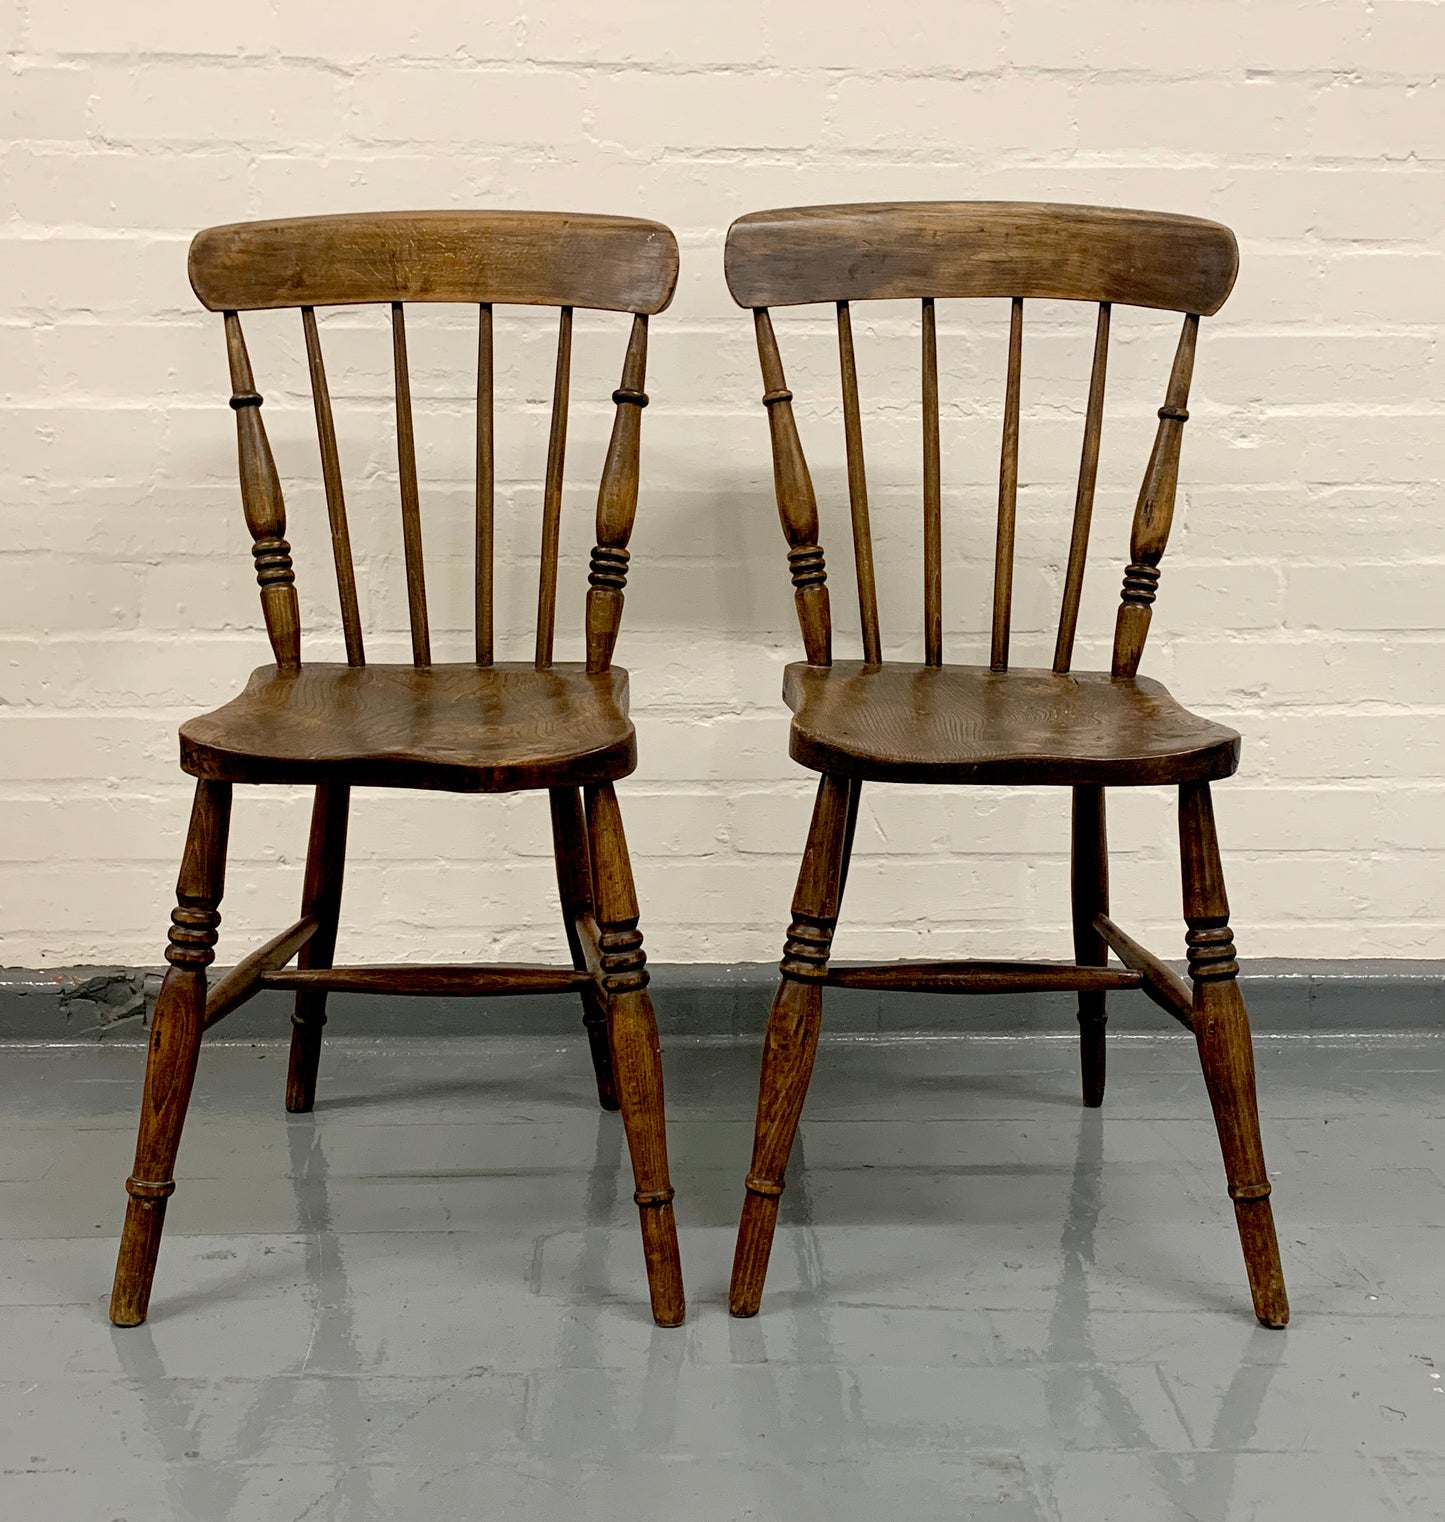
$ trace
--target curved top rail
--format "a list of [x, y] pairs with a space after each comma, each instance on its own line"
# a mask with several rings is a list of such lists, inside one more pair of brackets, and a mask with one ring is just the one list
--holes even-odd
[[1015, 297], [1106, 302], [1208, 315], [1217, 311], [1231, 292], [1239, 258], [1233, 233], [1221, 224], [1189, 216], [1057, 203], [939, 201], [804, 207], [753, 212], [736, 220], [729, 229], [725, 257], [726, 281], [739, 306], [758, 308], [828, 301], [938, 297]]
[[189, 258], [190, 283], [203, 306], [220, 311], [389, 302], [441, 302], [549, 305], [650, 313], [662, 311], [671, 300], [679, 270], [674, 234], [660, 223], [625, 217], [528, 211], [438, 211], [353, 214], [238, 223], [202, 230], [192, 241]]

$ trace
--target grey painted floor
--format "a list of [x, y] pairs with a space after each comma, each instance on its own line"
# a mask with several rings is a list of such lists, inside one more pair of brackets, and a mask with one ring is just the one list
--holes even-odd
[[1072, 1043], [1036, 1038], [838, 1043], [824, 1048], [815, 1078], [761, 1317], [736, 1323], [722, 1307], [754, 1096], [755, 1047], [673, 1043], [667, 1055], [671, 1129], [691, 1317], [679, 1332], [650, 1326], [619, 1123], [595, 1110], [581, 1043], [498, 1041], [330, 1045], [315, 1117], [282, 1114], [283, 1048], [220, 1044], [205, 1052], [148, 1326], [115, 1332], [104, 1315], [143, 1054], [135, 1049], [0, 1049], [0, 1510], [49, 1522], [509, 1518], [802, 1522], [1000, 1518], [1076, 1522], [1445, 1516], [1445, 1089], [1439, 1040], [1260, 1042], [1267, 1143], [1296, 1321], [1286, 1334], [1255, 1327], [1192, 1045], [1183, 1038], [1115, 1040], [1105, 1112], [1078, 1108]]

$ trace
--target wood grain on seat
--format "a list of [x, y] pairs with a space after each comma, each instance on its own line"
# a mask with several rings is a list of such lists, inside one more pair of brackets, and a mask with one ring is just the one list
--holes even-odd
[[338, 776], [351, 784], [488, 792], [583, 785], [627, 776], [635, 767], [635, 734], [628, 716], [628, 677], [621, 667], [590, 675], [581, 664], [559, 664], [541, 671], [529, 663], [499, 663], [486, 668], [467, 663], [428, 666], [311, 664], [291, 674], [270, 665], [256, 669], [242, 694], [219, 709], [181, 726], [182, 768], [211, 781], [301, 783]]
[[1062, 674], [1021, 667], [998, 673], [985, 667], [897, 663], [875, 666], [849, 660], [823, 668], [795, 662], [785, 669], [784, 697], [794, 714], [790, 750], [793, 758], [811, 769], [880, 781], [998, 784], [1145, 785], [1227, 777], [1236, 770], [1241, 737], [1234, 731], [1184, 710], [1160, 683], [1147, 678], [1113, 681], [1107, 673]]

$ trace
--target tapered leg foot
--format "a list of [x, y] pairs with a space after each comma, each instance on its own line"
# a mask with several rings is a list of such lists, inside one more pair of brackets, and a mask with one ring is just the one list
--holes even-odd
[[[574, 967], [580, 971], [587, 967], [581, 927], [589, 924], [595, 933], [596, 916], [590, 851], [583, 805], [578, 788], [557, 788], [549, 791], [555, 862], [565, 930]], [[592, 987], [582, 989], [583, 1022], [596, 1081], [600, 1108], [615, 1112], [619, 1107], [610, 1046], [605, 1002]]]
[[[1107, 966], [1109, 948], [1093, 927], [1095, 916], [1109, 912], [1108, 861], [1104, 793], [1102, 787], [1080, 786], [1073, 789], [1071, 872], [1071, 893], [1075, 961], [1082, 966]], [[1078, 994], [1078, 1013], [1083, 1105], [1095, 1108], [1103, 1104], [1106, 1074], [1106, 994], [1091, 991]]]
[[1271, 1189], [1264, 1161], [1258, 1112], [1251, 1036], [1246, 1008], [1237, 983], [1238, 970], [1208, 783], [1197, 783], [1180, 788], [1180, 829], [1188, 960], [1194, 991], [1193, 1026], [1218, 1133], [1257, 1320], [1266, 1327], [1281, 1328], [1288, 1324], [1289, 1310], [1270, 1200]]
[[[340, 910], [349, 809], [350, 785], [327, 781], [316, 787], [303, 891], [302, 915], [314, 915], [320, 922], [319, 929], [298, 955], [298, 967], [324, 969], [332, 966]], [[285, 1106], [288, 1113], [310, 1113], [314, 1105], [327, 1002], [326, 991], [298, 990], [295, 999], [286, 1089]]]
[[[729, 1310], [736, 1317], [750, 1317], [759, 1311], [787, 1164], [796, 1135], [816, 1054], [822, 1015], [822, 981], [802, 981], [785, 973], [772, 1007], [762, 1061], [755, 1140], [736, 1245], [729, 1294]], [[821, 950], [824, 961], [813, 964], [823, 971], [832, 931], [795, 917], [790, 931], [786, 961], [797, 959], [797, 949], [804, 944], [810, 954]]]
[[793, 905], [793, 915], [781, 963], [782, 980], [773, 1002], [763, 1053], [753, 1151], [736, 1245], [729, 1295], [729, 1311], [740, 1318], [755, 1315], [760, 1305], [789, 1154], [795, 1140], [821, 1029], [823, 985], [839, 910], [857, 804], [857, 786], [846, 779], [826, 776], [821, 779]]
[[652, 1312], [655, 1324], [671, 1327], [685, 1319], [685, 1300], [668, 1165], [661, 1052], [654, 1009], [649, 993], [637, 904], [620, 812], [612, 785], [602, 784], [585, 789], [585, 808], [598, 930], [599, 970], [597, 997], [604, 1002], [609, 1040], [608, 1074], [623, 1121], [631, 1157]]
[[168, 1198], [175, 1190], [174, 1167], [194, 1078], [203, 1029], [207, 986], [206, 969], [214, 959], [223, 883], [231, 797], [231, 785], [204, 781], [197, 784], [166, 954], [169, 967], [153, 1016], [134, 1167], [126, 1185], [129, 1198], [111, 1297], [110, 1318], [118, 1326], [136, 1326], [146, 1319]]

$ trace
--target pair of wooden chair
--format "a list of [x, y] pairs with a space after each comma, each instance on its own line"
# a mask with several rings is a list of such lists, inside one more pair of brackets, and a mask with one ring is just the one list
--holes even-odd
[[[245, 515], [273, 658], [229, 705], [181, 727], [181, 767], [198, 779], [148, 1057], [137, 1152], [110, 1313], [120, 1326], [144, 1321], [180, 1136], [204, 1032], [263, 987], [295, 990], [286, 1108], [312, 1109], [327, 996], [333, 990], [471, 995], [577, 991], [603, 1108], [620, 1108], [633, 1164], [653, 1315], [662, 1326], [682, 1322], [684, 1303], [667, 1160], [660, 1050], [615, 782], [636, 765], [625, 672], [613, 665], [637, 495], [648, 320], [670, 302], [679, 261], [669, 230], [637, 219], [526, 213], [430, 213], [333, 217], [229, 226], [199, 234], [191, 249], [191, 281], [204, 306], [224, 313]], [[729, 233], [725, 272], [736, 302], [754, 312], [780, 511], [807, 660], [786, 670], [794, 759], [821, 775], [765, 1044], [755, 1138], [729, 1298], [734, 1315], [757, 1312], [783, 1181], [819, 1037], [825, 985], [962, 993], [1076, 990], [1086, 1105], [1104, 1097], [1106, 992], [1136, 986], [1196, 1035], [1259, 1321], [1282, 1327], [1288, 1316], [1260, 1140], [1251, 1050], [1210, 803], [1210, 783], [1236, 770], [1239, 736], [1182, 709], [1158, 683], [1137, 676], [1172, 516], [1199, 317], [1217, 311], [1234, 283], [1238, 254], [1228, 229], [1191, 218], [1084, 207], [995, 203], [920, 203], [769, 211], [741, 218]], [[1071, 787], [1074, 963], [829, 964], [863, 782], [1050, 785]], [[478, 793], [547, 790], [570, 966], [333, 967], [351, 788], [354, 784]], [[1051, 670], [1009, 668], [1024, 302], [1040, 298], [1097, 303], [1096, 338], [1058, 636]], [[1011, 300], [989, 665], [943, 663], [940, 427], [935, 299]], [[413, 664], [367, 665], [316, 307], [389, 304], [394, 352], [397, 450]], [[431, 661], [404, 309], [412, 301], [478, 305], [475, 660], [459, 665]], [[923, 430], [923, 662], [882, 659], [850, 303], [898, 297], [921, 301]], [[535, 655], [527, 664], [494, 659], [492, 307], [501, 303], [560, 307], [552, 416], [543, 499]], [[1070, 672], [1090, 532], [1113, 304], [1179, 311], [1184, 321], [1136, 511], [1109, 672]], [[282, 495], [238, 314], [244, 310], [301, 308], [348, 663], [302, 665], [298, 607]], [[771, 307], [835, 303], [863, 659], [833, 661], [828, 587], [815, 501], [770, 316]], [[586, 662], [552, 659], [573, 309], [630, 312], [632, 320], [600, 487], [585, 616]], [[299, 920], [210, 986], [234, 784], [311, 784], [315, 800]], [[1104, 789], [1145, 784], [1177, 786], [1190, 987], [1109, 918]]]

